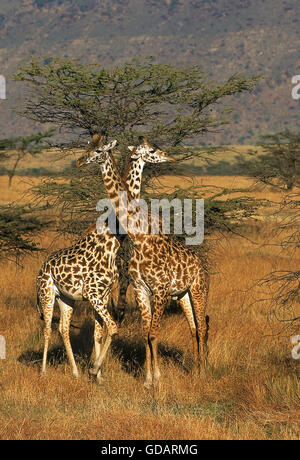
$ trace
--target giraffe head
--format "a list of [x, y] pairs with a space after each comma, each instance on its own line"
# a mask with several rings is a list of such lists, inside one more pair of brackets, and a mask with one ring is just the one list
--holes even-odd
[[165, 152], [157, 147], [152, 145], [144, 138], [140, 136], [139, 140], [139, 144], [137, 147], [131, 146], [127, 146], [131, 152], [131, 159], [137, 159], [141, 158], [145, 163], [159, 163], [169, 161], [174, 161], [173, 159], [167, 156], [166, 152]]
[[94, 162], [99, 163], [103, 163], [107, 160], [109, 152], [117, 145], [117, 139], [111, 142], [103, 145], [104, 135], [94, 134], [91, 142], [88, 143], [87, 153], [79, 158], [76, 163], [76, 166], [79, 167], [85, 164], [89, 164]]

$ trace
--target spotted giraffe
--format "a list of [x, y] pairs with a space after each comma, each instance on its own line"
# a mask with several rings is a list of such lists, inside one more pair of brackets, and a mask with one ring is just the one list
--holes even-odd
[[[62, 336], [74, 377], [79, 375], [72, 349], [69, 335], [70, 323], [75, 300], [89, 300], [95, 311], [108, 329], [108, 335], [102, 351], [100, 345], [103, 334], [103, 329], [99, 321], [95, 318], [95, 330], [94, 334], [95, 352], [97, 363], [102, 363], [110, 344], [111, 338], [117, 331], [117, 327], [107, 309], [107, 302], [113, 286], [118, 278], [118, 272], [115, 261], [120, 244], [117, 238], [109, 232], [109, 228], [104, 225], [101, 233], [95, 229], [90, 229], [72, 246], [55, 252], [49, 256], [43, 265], [37, 277], [37, 291], [38, 307], [45, 322], [44, 337], [44, 349], [41, 373], [45, 373], [48, 347], [51, 333], [51, 325], [55, 299], [57, 300], [61, 313], [60, 317], [59, 330]], [[96, 149], [98, 153], [103, 154], [103, 161], [101, 166], [104, 183], [110, 183], [111, 169], [117, 167], [110, 153], [117, 141], [102, 146], [103, 136], [94, 135], [93, 140], [88, 149]], [[131, 190], [131, 176], [135, 177], [136, 165], [133, 161], [130, 166], [127, 180]], [[101, 381], [101, 372], [97, 372], [97, 378]], [[132, 193], [136, 193], [136, 190], [132, 189]], [[154, 158], [159, 161], [158, 155]]]
[[[141, 312], [144, 339], [146, 348], [146, 374], [145, 387], [149, 388], [153, 383], [157, 383], [160, 377], [157, 354], [158, 332], [161, 318], [167, 302], [168, 296], [178, 299], [181, 306], [188, 316], [193, 312], [195, 322], [190, 318], [194, 340], [196, 344], [196, 354], [199, 367], [201, 361], [205, 369], [207, 354], [206, 346], [208, 327], [208, 321], [205, 315], [209, 285], [208, 274], [197, 251], [164, 234], [151, 234], [148, 221], [148, 232], [133, 233], [126, 229], [133, 245], [132, 255], [129, 264], [129, 273], [134, 290], [138, 306]], [[120, 221], [124, 228], [127, 228], [127, 217], [120, 210], [119, 191], [128, 191], [128, 198], [132, 198], [125, 182], [115, 169], [114, 180], [107, 188], [107, 193], [114, 204]], [[137, 148], [132, 148], [131, 159], [143, 158], [153, 150], [145, 138]], [[97, 150], [80, 160], [80, 164], [98, 160]], [[138, 175], [142, 175], [143, 163]]]
[[[141, 143], [139, 147], [129, 146], [128, 148], [132, 153], [123, 179], [126, 184], [132, 200], [139, 200], [141, 189], [142, 174], [145, 163], [158, 163], [169, 160], [166, 153], [155, 147], [151, 146], [145, 138], [140, 137], [139, 140]], [[126, 303], [126, 293], [130, 280], [128, 276], [124, 276], [124, 272], [128, 269], [128, 263], [127, 266], [118, 266], [119, 276], [119, 296], [118, 313], [122, 315], [124, 314], [124, 307]], [[184, 298], [182, 300], [179, 295], [179, 303], [184, 313], [188, 323], [192, 337], [195, 338], [196, 330], [196, 326], [193, 308], [192, 304]], [[98, 155], [87, 154], [79, 159], [77, 163], [80, 166], [94, 162], [97, 162]], [[193, 343], [194, 353], [196, 362], [198, 356], [197, 351], [198, 346]], [[86, 232], [92, 231], [96, 231], [96, 226], [94, 223]], [[113, 164], [118, 173], [118, 168], [112, 156]], [[125, 260], [123, 264], [127, 264]], [[121, 244], [124, 245], [124, 240]]]

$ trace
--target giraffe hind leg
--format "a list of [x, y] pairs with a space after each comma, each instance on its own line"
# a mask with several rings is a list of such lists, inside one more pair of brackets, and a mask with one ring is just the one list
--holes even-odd
[[197, 334], [198, 348], [199, 364], [199, 368], [201, 372], [206, 371], [207, 363], [207, 346], [209, 323], [209, 317], [205, 313], [207, 303], [208, 291], [207, 287], [197, 279], [192, 285], [190, 291], [194, 312], [196, 320]]
[[67, 354], [72, 370], [74, 377], [78, 377], [79, 375], [72, 348], [70, 340], [70, 325], [73, 309], [74, 301], [67, 302], [65, 299], [64, 301], [60, 298], [57, 299], [60, 310], [60, 314], [59, 331], [62, 337]]
[[40, 311], [40, 316], [44, 321], [44, 346], [42, 362], [41, 373], [43, 376], [46, 372], [47, 356], [48, 350], [51, 334], [51, 327], [54, 307], [55, 299], [55, 292], [53, 283], [50, 283], [50, 285], [43, 281], [39, 286], [37, 295], [38, 299], [38, 308]]
[[[101, 352], [101, 347], [103, 336], [103, 331], [102, 320], [96, 312], [95, 313], [95, 318], [94, 339], [94, 344], [95, 358], [94, 362], [95, 362], [99, 359]], [[100, 368], [97, 374], [97, 379], [98, 383], [101, 383], [102, 381], [101, 369]]]
[[189, 292], [186, 292], [184, 296], [179, 299], [178, 301], [184, 313], [189, 326], [190, 331], [192, 339], [193, 352], [194, 362], [195, 364], [199, 362], [199, 340], [196, 322], [192, 303]]
[[153, 302], [153, 311], [150, 331], [149, 336], [151, 347], [152, 355], [152, 359], [153, 383], [155, 386], [158, 384], [161, 374], [159, 367], [158, 358], [158, 334], [160, 326], [163, 313], [167, 303], [167, 297], [163, 290], [158, 292], [154, 295]]

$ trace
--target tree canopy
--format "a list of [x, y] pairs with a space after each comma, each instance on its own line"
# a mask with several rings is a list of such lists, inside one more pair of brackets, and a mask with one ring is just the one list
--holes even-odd
[[[154, 176], [169, 174], [178, 169], [183, 161], [212, 154], [215, 149], [211, 147], [193, 149], [187, 148], [193, 142], [200, 144], [206, 133], [219, 129], [229, 122], [231, 107], [227, 106], [231, 96], [241, 93], [252, 91], [257, 85], [258, 77], [247, 78], [243, 75], [233, 75], [223, 83], [210, 81], [199, 66], [177, 68], [170, 64], [156, 64], [149, 58], [143, 62], [136, 60], [108, 69], [96, 64], [85, 65], [77, 60], [54, 58], [47, 58], [47, 61], [32, 60], [21, 68], [15, 76], [16, 80], [27, 83], [29, 90], [29, 95], [20, 113], [24, 116], [40, 123], [52, 123], [67, 135], [71, 135], [72, 142], [66, 143], [68, 153], [71, 147], [82, 147], [90, 139], [90, 135], [102, 131], [109, 138], [117, 139], [119, 154], [117, 158], [121, 172], [125, 172], [129, 156], [128, 145], [136, 144], [140, 135], [144, 136], [151, 142], [167, 147], [168, 151], [177, 161], [174, 165], [162, 164], [157, 168], [147, 165], [143, 178], [143, 194]], [[69, 170], [65, 171], [70, 181], [62, 184], [52, 179], [41, 184], [36, 190], [37, 195], [60, 206], [64, 214], [63, 229], [69, 231], [79, 233], [86, 227], [88, 221], [96, 219], [95, 206], [97, 199], [101, 198], [102, 188], [95, 167], [91, 166], [83, 171]], [[219, 203], [219, 213], [215, 211], [217, 207], [207, 206], [207, 212], [214, 212], [215, 217], [226, 214], [225, 206]], [[234, 210], [236, 206], [233, 201], [230, 205], [230, 210]], [[248, 199], [246, 207], [249, 211], [251, 206]], [[153, 189], [147, 197], [156, 195]], [[210, 222], [216, 222], [211, 213]], [[237, 207], [241, 210], [240, 202]]]
[[[227, 123], [228, 107], [216, 111], [219, 102], [226, 102], [227, 96], [253, 90], [257, 85], [258, 77], [247, 78], [243, 75], [234, 74], [224, 83], [210, 82], [199, 66], [178, 68], [170, 64], [155, 64], [149, 59], [143, 62], [137, 60], [109, 69], [103, 67], [97, 64], [83, 65], [80, 61], [56, 58], [47, 58], [47, 65], [37, 60], [33, 60], [19, 70], [15, 76], [16, 80], [26, 82], [30, 89], [30, 95], [21, 111], [22, 115], [40, 123], [53, 123], [66, 131], [80, 135], [91, 135], [102, 130], [110, 137], [118, 139], [121, 151], [123, 146], [136, 142], [139, 135], [145, 135], [150, 142], [157, 142], [161, 145], [177, 148], [210, 131], [214, 130]], [[179, 150], [184, 158], [189, 157], [189, 153]]]

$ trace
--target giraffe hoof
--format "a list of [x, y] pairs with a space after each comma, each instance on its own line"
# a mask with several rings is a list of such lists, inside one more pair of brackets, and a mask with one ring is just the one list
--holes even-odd
[[89, 374], [92, 376], [97, 376], [99, 371], [99, 370], [93, 367], [89, 369]]
[[200, 377], [203, 378], [207, 377], [207, 369], [205, 368], [201, 368], [199, 372]]
[[100, 375], [101, 376], [97, 375], [96, 382], [98, 385], [102, 385], [104, 382], [104, 378]]
[[143, 385], [145, 389], [150, 390], [152, 386], [152, 381], [150, 381], [146, 380], [144, 383], [144, 385]]

